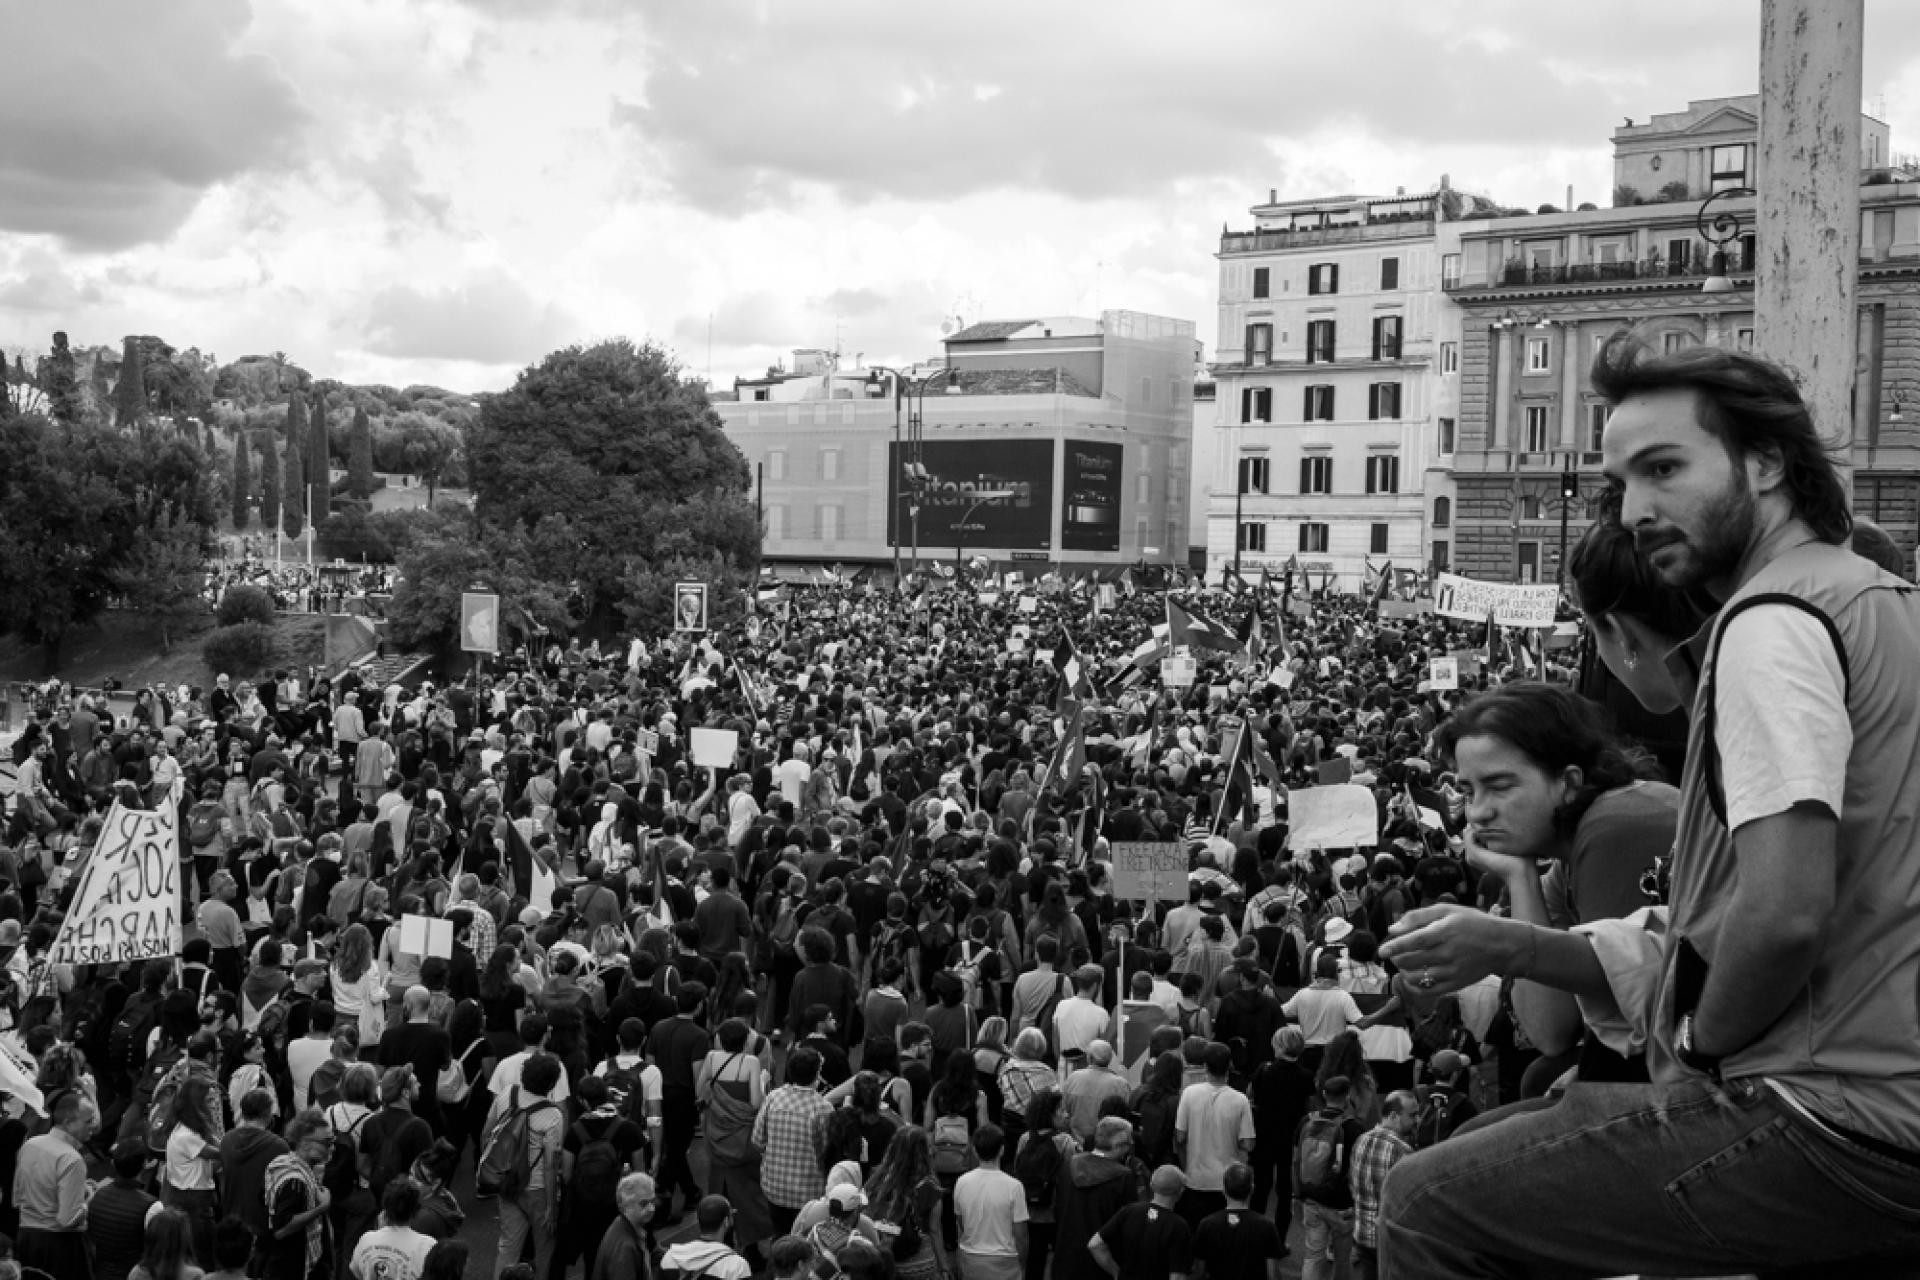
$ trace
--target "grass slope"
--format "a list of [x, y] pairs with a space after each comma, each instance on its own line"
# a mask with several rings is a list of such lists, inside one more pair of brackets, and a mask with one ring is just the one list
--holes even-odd
[[[171, 654], [161, 654], [157, 632], [141, 616], [109, 610], [96, 625], [75, 631], [63, 645], [57, 670], [48, 670], [44, 648], [23, 643], [18, 637], [0, 637], [0, 681], [42, 681], [56, 675], [81, 687], [96, 687], [110, 677], [130, 689], [152, 684], [209, 684], [213, 676], [200, 655], [200, 643], [214, 625], [210, 615], [190, 631], [175, 636]], [[314, 615], [279, 615], [275, 621], [275, 665], [301, 668], [322, 663], [324, 655], [324, 618]], [[248, 678], [257, 673], [231, 673]]]

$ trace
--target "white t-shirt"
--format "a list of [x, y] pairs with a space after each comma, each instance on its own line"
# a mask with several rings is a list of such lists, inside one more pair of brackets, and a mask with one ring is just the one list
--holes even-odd
[[359, 1280], [418, 1280], [435, 1242], [433, 1238], [408, 1227], [383, 1226], [362, 1235], [353, 1249], [350, 1260], [350, 1273]]
[[1307, 1046], [1325, 1045], [1350, 1025], [1364, 1016], [1350, 993], [1337, 987], [1327, 988], [1313, 986], [1298, 990], [1282, 1007], [1283, 1014], [1298, 1020]]
[[286, 1050], [288, 1069], [293, 1089], [294, 1106], [298, 1109], [310, 1105], [310, 1082], [318, 1067], [331, 1057], [331, 1038], [302, 1037], [288, 1042]]
[[176, 1125], [168, 1139], [165, 1151], [167, 1184], [177, 1190], [215, 1190], [214, 1165], [200, 1156], [214, 1152], [212, 1145], [187, 1125]]
[[1845, 678], [1835, 643], [1820, 620], [1794, 606], [1760, 605], [1735, 615], [1723, 632], [1715, 679], [1715, 745], [1719, 750], [1729, 832], [1755, 820], [1780, 814], [1805, 801], [1823, 805], [1837, 818], [1843, 816], [1847, 767], [1853, 744], [1852, 724], [1846, 707]]
[[[534, 1051], [524, 1050], [504, 1059], [498, 1064], [489, 1081], [489, 1091], [496, 1100], [506, 1098], [516, 1086], [520, 1085], [523, 1072]], [[571, 1095], [566, 1072], [562, 1070], [554, 1087], [546, 1096], [548, 1100], [558, 1103], [565, 1103]], [[532, 1096], [523, 1090], [522, 1096], [523, 1104]]]
[[1185, 1136], [1186, 1158], [1183, 1165], [1189, 1189], [1212, 1192], [1222, 1190], [1224, 1174], [1231, 1165], [1244, 1159], [1256, 1135], [1250, 1105], [1245, 1095], [1229, 1086], [1208, 1082], [1188, 1086], [1182, 1093], [1176, 1117], [1176, 1131]]
[[1063, 1057], [1070, 1051], [1083, 1050], [1095, 1040], [1100, 1039], [1106, 1030], [1108, 1015], [1098, 1003], [1078, 996], [1063, 999], [1056, 1009], [1054, 1020], [1054, 1041], [1059, 1055]]
[[983, 1256], [1017, 1257], [1013, 1226], [1028, 1221], [1028, 1208], [1023, 1187], [1018, 1179], [998, 1169], [978, 1168], [962, 1175], [954, 1187], [954, 1203], [959, 1222], [959, 1246], [963, 1252]]
[[796, 806], [800, 805], [803, 789], [811, 774], [811, 767], [807, 762], [790, 758], [779, 765], [774, 772], [774, 779], [779, 788], [782, 799]]

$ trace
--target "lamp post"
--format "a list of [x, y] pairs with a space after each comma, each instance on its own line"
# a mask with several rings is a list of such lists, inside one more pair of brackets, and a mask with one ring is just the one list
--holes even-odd
[[1567, 467], [1561, 472], [1560, 500], [1559, 554], [1556, 569], [1556, 586], [1564, 586], [1568, 548], [1570, 508], [1580, 493], [1579, 477], [1575, 467], [1576, 457], [1569, 453]]
[[[875, 398], [884, 393], [880, 375], [886, 375], [891, 380], [894, 402], [894, 465], [903, 467], [905, 460], [902, 450], [902, 407], [904, 374], [887, 366], [871, 365], [867, 380], [869, 397]], [[899, 504], [905, 499], [906, 485], [901, 482], [894, 498], [889, 540], [895, 573], [896, 591], [904, 588], [904, 582], [901, 571], [899, 532], [905, 518]]]
[[[1741, 224], [1738, 214], [1734, 210], [1722, 208], [1709, 216], [1710, 208], [1716, 201], [1727, 198], [1755, 197], [1757, 193], [1752, 187], [1733, 187], [1714, 192], [1700, 204], [1696, 217], [1697, 231], [1712, 246], [1708, 275], [1700, 288], [1703, 293], [1731, 292], [1735, 287], [1728, 275], [1728, 264], [1725, 246], [1739, 237]], [[1746, 269], [1752, 270], [1754, 263], [1745, 263]]]
[[[908, 408], [908, 449], [912, 457], [907, 470], [913, 482], [913, 500], [910, 510], [912, 525], [912, 569], [917, 570], [919, 537], [919, 516], [926, 485], [930, 478], [923, 461], [924, 427], [924, 403], [927, 391], [935, 381], [956, 376], [958, 371], [950, 364], [907, 384]], [[947, 386], [947, 394], [958, 393], [957, 382]]]
[[956, 573], [961, 566], [966, 535], [971, 517], [978, 508], [986, 503], [1002, 500], [1014, 496], [1015, 490], [991, 490], [979, 493], [963, 514], [960, 521], [955, 525], [956, 548], [954, 562]]

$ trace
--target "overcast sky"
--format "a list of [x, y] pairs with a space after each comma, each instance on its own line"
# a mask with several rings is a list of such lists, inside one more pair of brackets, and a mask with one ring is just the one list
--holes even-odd
[[[723, 384], [808, 345], [893, 363], [936, 353], [942, 320], [1138, 309], [1192, 319], [1212, 351], [1217, 234], [1277, 187], [1283, 197], [1429, 190], [1441, 176], [1510, 204], [1609, 199], [1611, 129], [1704, 98], [1755, 90], [1759, 5], [1742, 0], [1619, 0], [1601, 7], [1498, 0], [1406, 3], [1175, 0], [778, 0], [0, 0], [0, 346], [40, 353], [57, 327], [89, 345], [144, 331], [229, 358], [281, 349], [318, 376], [491, 391], [557, 345], [616, 334], [659, 341]], [[1920, 4], [1869, 2], [1864, 104], [1891, 121], [1895, 153], [1920, 152]]]

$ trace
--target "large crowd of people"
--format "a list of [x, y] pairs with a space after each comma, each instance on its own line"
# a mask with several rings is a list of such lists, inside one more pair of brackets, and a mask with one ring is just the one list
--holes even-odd
[[[353, 671], [211, 687], [117, 724], [82, 695], [41, 708], [16, 747], [20, 775], [0, 860], [0, 1039], [10, 1118], [0, 1128], [0, 1224], [19, 1264], [65, 1280], [191, 1280], [190, 1269], [270, 1280], [455, 1280], [469, 1267], [460, 1229], [484, 1196], [499, 1217], [492, 1275], [513, 1280], [776, 1276], [1276, 1280], [1291, 1250], [1306, 1277], [1756, 1272], [1905, 1247], [1915, 1206], [1908, 1110], [1885, 1062], [1913, 1052], [1911, 911], [1801, 868], [1788, 885], [1857, 910], [1839, 1057], [1822, 1048], [1832, 989], [1812, 970], [1832, 948], [1802, 909], [1760, 946], [1739, 942], [1737, 907], [1780, 910], [1791, 894], [1745, 882], [1751, 825], [1866, 809], [1883, 841], [1904, 786], [1881, 767], [1882, 801], [1849, 764], [1865, 748], [1910, 765], [1913, 715], [1855, 717], [1822, 703], [1816, 644], [1762, 646], [1750, 623], [1723, 637], [1757, 655], [1711, 706], [1730, 748], [1696, 715], [1685, 778], [1667, 780], [1546, 658], [1478, 623], [1381, 616], [1378, 597], [1295, 594], [1288, 573], [1234, 593], [968, 580], [879, 589], [842, 582], [797, 587], [704, 635], [519, 652], [442, 686], [367, 688]], [[1720, 461], [1752, 509], [1653, 474], [1704, 435], [1723, 461], [1783, 447], [1637, 400], [1742, 379], [1789, 399], [1752, 358], [1716, 352], [1640, 359], [1613, 397], [1656, 460], [1607, 448], [1617, 493], [1569, 566], [1593, 651], [1651, 711], [1690, 707], [1702, 667], [1682, 661], [1718, 601], [1759, 573], [1762, 620], [1798, 591], [1839, 622], [1850, 679], [1905, 699], [1920, 653], [1875, 659], [1920, 634], [1904, 583], [1837, 547], [1847, 528], [1804, 520], [1805, 483]], [[179, 959], [75, 968], [50, 961], [109, 805], [178, 806], [189, 939]], [[1365, 788], [1372, 834], [1336, 848], [1297, 838], [1316, 787]], [[1787, 697], [1818, 750], [1765, 763], [1789, 743], [1740, 699]], [[1139, 845], [1176, 849], [1186, 882], [1130, 898]], [[1698, 1168], [1643, 1188], [1633, 1160], [1673, 1167], [1672, 1139]], [[1184, 643], [1197, 666], [1192, 685], [1163, 683], [1158, 658]], [[1431, 660], [1478, 652], [1456, 689], [1433, 686]], [[1723, 994], [1746, 966], [1762, 969], [1778, 994]], [[1812, 1212], [1844, 1216], [1850, 1235], [1806, 1242]], [[1713, 1174], [1712, 1140], [1765, 1164]], [[1763, 567], [1776, 554], [1800, 575], [1779, 585]], [[1766, 663], [1792, 661], [1794, 679], [1766, 685]]]
[[396, 572], [388, 565], [320, 565], [272, 559], [249, 548], [244, 554], [216, 562], [208, 568], [204, 595], [210, 608], [216, 608], [227, 591], [238, 585], [252, 586], [266, 592], [278, 611], [300, 613], [338, 613], [348, 599], [392, 594]]

